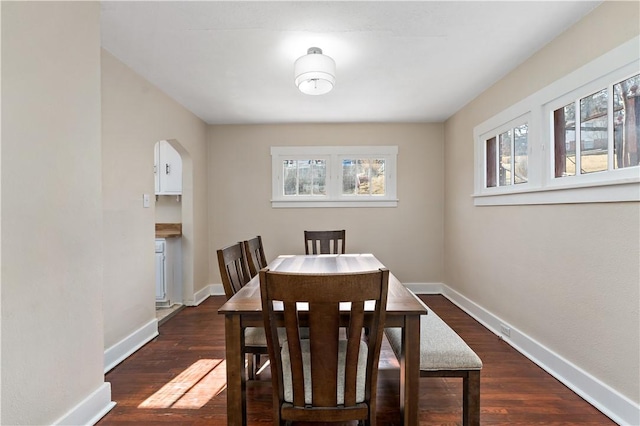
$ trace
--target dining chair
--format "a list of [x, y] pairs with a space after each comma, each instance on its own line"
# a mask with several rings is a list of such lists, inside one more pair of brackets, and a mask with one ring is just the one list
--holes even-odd
[[308, 231], [304, 230], [305, 244], [305, 254], [345, 254], [346, 234], [346, 230], [318, 231]]
[[[298, 274], [268, 271], [265, 267], [260, 272], [261, 302], [269, 352], [274, 404], [274, 424], [283, 424], [288, 421], [344, 422], [358, 419], [369, 425], [376, 425], [376, 395], [378, 366], [386, 309], [389, 272], [385, 270], [343, 274]], [[278, 344], [278, 329], [283, 322], [287, 339]], [[300, 338], [299, 327], [309, 327], [308, 339]], [[365, 325], [370, 331], [367, 339], [362, 336]], [[365, 315], [365, 301], [368, 309]]]
[[[250, 281], [251, 277], [247, 268], [247, 263], [243, 243], [239, 243], [217, 250], [218, 263], [222, 282], [227, 300], [231, 297], [245, 285]], [[248, 359], [248, 378], [254, 380], [260, 365], [260, 356], [268, 353], [266, 338], [264, 328], [260, 327], [247, 327], [244, 332], [245, 345], [244, 353], [250, 355]]]
[[251, 277], [256, 276], [261, 269], [267, 266], [267, 263], [262, 242], [261, 236], [259, 235], [254, 238], [247, 240], [243, 242], [249, 270]]

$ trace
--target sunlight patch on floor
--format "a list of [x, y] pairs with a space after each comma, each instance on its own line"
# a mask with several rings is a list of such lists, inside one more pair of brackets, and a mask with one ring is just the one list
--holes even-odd
[[218, 359], [200, 359], [173, 379], [139, 405], [138, 408], [155, 409], [163, 408], [190, 409], [198, 409], [226, 389], [226, 361]]

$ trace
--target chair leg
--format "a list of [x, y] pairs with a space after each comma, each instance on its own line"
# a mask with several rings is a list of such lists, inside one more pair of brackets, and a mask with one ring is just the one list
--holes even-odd
[[253, 355], [254, 359], [254, 377], [257, 376], [258, 371], [260, 370], [261, 364], [261, 354], [255, 354]]
[[473, 370], [468, 372], [467, 374], [463, 379], [463, 425], [468, 426], [480, 426], [480, 370]]
[[251, 380], [255, 380], [255, 354], [249, 354], [247, 363], [247, 367], [248, 379]]

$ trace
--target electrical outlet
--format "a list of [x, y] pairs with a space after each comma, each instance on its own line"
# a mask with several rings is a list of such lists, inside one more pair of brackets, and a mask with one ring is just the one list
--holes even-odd
[[510, 327], [507, 326], [503, 324], [500, 324], [500, 327], [501, 333], [503, 336], [510, 337]]

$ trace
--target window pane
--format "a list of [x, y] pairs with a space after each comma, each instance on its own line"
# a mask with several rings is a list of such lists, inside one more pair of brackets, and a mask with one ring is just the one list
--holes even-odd
[[526, 183], [528, 180], [528, 125], [524, 124], [515, 128], [514, 131], [515, 169], [514, 176], [514, 184]]
[[371, 166], [371, 191], [372, 195], [385, 195], [385, 159], [373, 159]]
[[297, 162], [292, 160], [283, 160], [283, 191], [284, 195], [296, 195], [297, 179]]
[[496, 139], [494, 136], [493, 138], [486, 140], [486, 184], [487, 188], [496, 186], [496, 163], [497, 159], [496, 148]]
[[640, 81], [640, 75], [637, 75], [614, 85], [614, 168], [621, 168], [635, 166], [639, 165], [640, 137], [640, 94], [638, 88]]
[[326, 164], [325, 160], [314, 160], [313, 165], [313, 195], [326, 195]]
[[589, 173], [608, 170], [608, 119], [607, 108], [608, 90], [604, 89], [596, 93], [580, 100], [581, 152], [581, 173]]
[[342, 178], [343, 186], [343, 195], [350, 195], [355, 194], [356, 188], [356, 160], [346, 159], [342, 161], [343, 165], [343, 180]]
[[311, 160], [298, 160], [298, 195], [311, 195]]
[[366, 159], [358, 159], [356, 162], [356, 183], [357, 189], [356, 193], [359, 195], [370, 195], [370, 160]]
[[555, 173], [555, 177], [571, 176], [575, 175], [576, 149], [575, 114], [575, 103], [571, 103], [555, 111], [554, 112], [554, 133]]
[[511, 147], [512, 135], [512, 131], [510, 130], [506, 132], [499, 135], [499, 148], [500, 154], [499, 177], [499, 186], [505, 186], [511, 184], [512, 167], [511, 166], [512, 149]]

